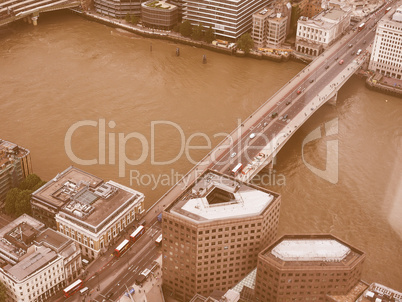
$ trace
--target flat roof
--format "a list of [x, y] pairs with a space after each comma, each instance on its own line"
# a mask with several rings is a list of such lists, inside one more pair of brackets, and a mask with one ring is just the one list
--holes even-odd
[[34, 252], [13, 266], [9, 265], [3, 268], [7, 273], [11, 275], [18, 280], [22, 280], [27, 277], [58, 257], [56, 253], [49, 248], [45, 247], [38, 247], [35, 252]]
[[289, 239], [291, 240], [284, 240], [272, 249], [271, 253], [284, 261], [340, 261], [346, 257], [350, 252], [350, 248], [333, 239], [305, 239], [295, 240]]
[[365, 257], [364, 253], [336, 237], [330, 234], [302, 234], [298, 235], [284, 235], [262, 251], [259, 256], [266, 261], [278, 267], [286, 268], [291, 267], [294, 269], [305, 267], [316, 267], [322, 269], [326, 269], [329, 267], [348, 267], [355, 264], [356, 262], [363, 261]]
[[73, 166], [71, 166], [64, 171], [60, 173], [54, 178], [47, 183], [32, 194], [33, 197], [40, 199], [45, 202], [56, 207], [62, 207], [66, 203], [72, 199], [74, 191], [77, 191], [86, 186], [93, 188], [98, 187], [103, 181], [102, 179], [89, 173], [79, 169]]
[[48, 228], [37, 236], [35, 240], [36, 242], [40, 243], [42, 242], [48, 245], [56, 250], [58, 250], [62, 249], [72, 242], [72, 240], [65, 236], [49, 228]]
[[196, 182], [191, 186], [168, 207], [166, 211], [180, 216], [186, 219], [196, 222], [202, 222], [226, 219], [243, 218], [261, 214], [279, 195], [265, 189], [249, 184], [241, 182], [233, 178], [214, 171], [208, 170], [198, 178]]
[[26, 149], [21, 147], [14, 143], [0, 139], [0, 171], [6, 167], [1, 167], [4, 165], [8, 166], [7, 165], [11, 164], [14, 160], [19, 159], [26, 156], [28, 153], [29, 155], [29, 150]]
[[99, 187], [94, 189], [94, 190], [86, 188], [83, 193], [78, 199], [72, 200], [65, 204], [57, 215], [57, 217], [62, 217], [73, 221], [82, 221], [91, 226], [96, 227], [109, 218], [113, 216], [111, 214], [134, 202], [136, 203], [141, 202], [144, 198], [144, 194], [125, 186], [109, 180], [108, 182], [104, 183]]
[[3, 237], [7, 234], [14, 229], [23, 224], [28, 225], [38, 231], [44, 230], [45, 226], [42, 222], [37, 220], [26, 214], [23, 214], [2, 228], [0, 230], [0, 252], [3, 256], [2, 257], [8, 259], [9, 256], [14, 257], [14, 259], [18, 259], [23, 256], [26, 252], [20, 248], [11, 243]]

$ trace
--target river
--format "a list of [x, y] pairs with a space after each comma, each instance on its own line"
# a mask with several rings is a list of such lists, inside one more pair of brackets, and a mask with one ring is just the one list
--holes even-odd
[[[113, 180], [143, 192], [146, 196], [146, 207], [151, 206], [180, 176], [185, 173], [215, 145], [221, 140], [223, 134], [229, 132], [303, 68], [303, 64], [294, 62], [280, 63], [228, 56], [193, 47], [144, 38], [83, 19], [66, 11], [40, 15], [37, 27], [22, 22], [0, 29], [0, 137], [30, 149], [35, 173], [47, 181], [71, 165], [75, 165], [106, 180]], [[261, 172], [253, 182], [283, 194], [279, 233], [313, 233], [329, 232], [367, 253], [363, 277], [366, 282], [378, 282], [402, 292], [402, 161], [401, 146], [402, 104], [400, 99], [367, 90], [362, 80], [353, 77], [340, 91], [336, 105], [324, 105], [296, 133], [277, 156], [273, 175], [266, 171]], [[334, 185], [310, 171], [306, 162], [320, 169], [325, 170], [326, 147], [330, 140], [336, 140], [338, 147], [338, 182]], [[308, 133], [334, 119], [338, 119], [338, 133], [302, 145]], [[197, 150], [182, 153], [186, 144], [206, 146]], [[206, 134], [203, 139], [191, 137], [196, 133]], [[204, 53], [208, 64], [201, 64]], [[180, 56], [176, 56], [176, 47], [180, 47]]]

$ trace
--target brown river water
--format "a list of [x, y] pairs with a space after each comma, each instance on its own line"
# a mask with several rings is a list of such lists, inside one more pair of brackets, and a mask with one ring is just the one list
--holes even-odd
[[[146, 196], [146, 206], [150, 207], [170, 187], [230, 131], [301, 70], [305, 65], [296, 62], [278, 63], [228, 56], [193, 47], [144, 38], [83, 19], [66, 11], [40, 16], [37, 27], [22, 22], [0, 29], [0, 138], [14, 142], [30, 150], [35, 173], [47, 181], [71, 165], [74, 165], [107, 180], [111, 179], [143, 192]], [[278, 155], [273, 172], [264, 170], [252, 181], [282, 194], [282, 203], [279, 233], [331, 233], [367, 253], [363, 278], [366, 282], [378, 282], [402, 292], [402, 99], [367, 90], [362, 79], [353, 78], [339, 91], [337, 105], [324, 105], [297, 131]], [[313, 173], [306, 163], [325, 170], [327, 144], [331, 139], [338, 143], [338, 183], [331, 183]], [[338, 130], [336, 134], [309, 142], [303, 146], [303, 141], [311, 131], [334, 119], [338, 119]], [[186, 144], [204, 146], [187, 152]], [[207, 57], [207, 64], [201, 64], [204, 53]], [[175, 53], [177, 46], [181, 49], [179, 58]]]

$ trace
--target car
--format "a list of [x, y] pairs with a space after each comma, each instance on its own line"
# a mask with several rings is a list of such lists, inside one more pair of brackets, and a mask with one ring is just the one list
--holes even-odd
[[328, 65], [324, 68], [327, 69], [329, 68], [329, 65]]
[[235, 152], [233, 152], [230, 156], [231, 158], [235, 157], [237, 153]]
[[344, 62], [344, 60], [340, 60], [339, 63], [339, 65], [342, 65]]
[[269, 124], [267, 122], [264, 122], [263, 127], [265, 127]]
[[353, 44], [349, 44], [348, 46], [349, 48], [353, 47]]
[[291, 102], [291, 101], [289, 101], [285, 103], [287, 104], [285, 105], [289, 105]]
[[279, 115], [277, 114], [279, 113], [275, 112], [271, 114], [271, 117], [274, 118]]
[[283, 120], [286, 120], [288, 118], [288, 114], [286, 114], [283, 116]]
[[335, 60], [336, 62], [338, 59], [338, 57], [336, 57]]
[[364, 39], [363, 44], [366, 44], [366, 40], [365, 41]]
[[300, 87], [297, 91], [297, 93], [298, 95], [302, 93], [302, 88]]
[[251, 133], [249, 137], [251, 139], [252, 139], [257, 135], [255, 133]]
[[110, 299], [114, 294], [114, 292], [112, 292], [108, 293], [105, 297], [106, 299]]
[[313, 83], [314, 81], [314, 79], [312, 79], [311, 78], [310, 83]]

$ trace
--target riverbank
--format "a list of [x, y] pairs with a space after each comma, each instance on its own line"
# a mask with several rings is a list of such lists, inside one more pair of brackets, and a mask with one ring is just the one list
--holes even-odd
[[92, 11], [84, 12], [80, 10], [71, 9], [72, 12], [81, 16], [86, 19], [98, 22], [115, 28], [119, 28], [146, 38], [159, 39], [170, 41], [176, 43], [193, 46], [224, 54], [240, 57], [248, 57], [258, 59], [263, 59], [278, 62], [282, 62], [287, 61], [291, 58], [291, 54], [282, 54], [250, 52], [246, 55], [243, 51], [237, 50], [233, 47], [223, 47], [219, 45], [216, 45], [202, 41], [196, 41], [190, 38], [184, 37], [179, 33], [171, 31], [162, 30], [147, 28], [140, 25], [134, 25], [124, 20], [119, 20], [106, 16], [99, 15], [98, 13]]

